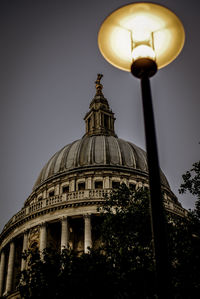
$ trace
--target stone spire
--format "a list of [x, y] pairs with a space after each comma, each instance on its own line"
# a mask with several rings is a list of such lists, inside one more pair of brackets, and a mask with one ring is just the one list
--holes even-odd
[[116, 136], [116, 135], [114, 131], [114, 120], [115, 122], [114, 114], [110, 108], [107, 100], [104, 96], [102, 92], [103, 86], [100, 82], [103, 76], [102, 74], [98, 74], [97, 76], [97, 80], [95, 81], [96, 93], [94, 97], [89, 106], [90, 110], [89, 111], [84, 118], [86, 126], [86, 135], [90, 136], [95, 135], [107, 135]]

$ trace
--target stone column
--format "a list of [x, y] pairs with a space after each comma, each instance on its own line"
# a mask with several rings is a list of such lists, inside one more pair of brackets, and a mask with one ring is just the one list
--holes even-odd
[[76, 189], [76, 183], [75, 179], [71, 179], [69, 185], [69, 192], [74, 192]]
[[108, 176], [104, 178], [104, 187], [105, 189], [109, 189], [110, 187], [110, 180], [109, 176]]
[[6, 294], [10, 292], [12, 289], [13, 276], [14, 264], [15, 248], [15, 246], [14, 241], [11, 241], [10, 246], [8, 262], [7, 278], [6, 281]]
[[61, 251], [66, 248], [68, 248], [69, 234], [68, 225], [68, 221], [67, 217], [63, 217], [61, 221]]
[[[24, 232], [23, 241], [23, 247], [22, 252], [23, 254], [26, 250], [27, 252], [28, 246], [28, 231], [26, 231]], [[26, 268], [26, 261], [22, 256], [21, 265], [21, 271], [25, 270]]]
[[91, 226], [91, 216], [89, 215], [84, 215], [84, 253], [89, 253], [88, 247], [92, 248], [92, 243]]
[[55, 187], [55, 195], [60, 195], [60, 184], [57, 184]]
[[92, 178], [90, 177], [88, 177], [86, 181], [86, 189], [92, 189]]
[[39, 247], [41, 254], [46, 247], [47, 245], [47, 231], [46, 224], [44, 221], [42, 224], [41, 222], [40, 231], [40, 247]]
[[0, 269], [0, 298], [3, 294], [3, 287], [4, 279], [5, 263], [5, 254], [3, 250], [1, 253]]

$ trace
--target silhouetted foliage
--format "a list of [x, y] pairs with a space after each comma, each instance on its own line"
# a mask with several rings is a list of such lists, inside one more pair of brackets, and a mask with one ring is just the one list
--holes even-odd
[[47, 249], [43, 253], [43, 260], [41, 260], [39, 251], [35, 252], [29, 252], [27, 256], [29, 261], [29, 266], [27, 270], [22, 272], [21, 282], [19, 286], [19, 290], [22, 298], [30, 298], [34, 299], [39, 298], [46, 298], [50, 299], [57, 298], [101, 298], [107, 293], [111, 296], [112, 287], [115, 282], [110, 263], [106, 261], [106, 257], [97, 251], [93, 251], [89, 254], [82, 254], [79, 258], [74, 252], [67, 249], [63, 250], [62, 253]]
[[[88, 298], [104, 298], [106, 297], [116, 299], [129, 298], [146, 299], [155, 298], [154, 276], [155, 277], [154, 269], [150, 223], [149, 206], [149, 192], [141, 189], [137, 190], [131, 190], [123, 184], [116, 190], [113, 190], [111, 196], [107, 196], [102, 204], [98, 209], [100, 213], [100, 218], [99, 225], [94, 228], [100, 232], [101, 238], [101, 244], [98, 250], [91, 250], [89, 254], [83, 254], [79, 256], [68, 248], [61, 253], [47, 249], [43, 254], [43, 260], [40, 259], [40, 253], [37, 251], [31, 252], [27, 255], [27, 259], [29, 266], [27, 270], [22, 273], [21, 281], [19, 287], [21, 296], [25, 299], [29, 298], [33, 299], [38, 298], [71, 298], [75, 299]], [[200, 283], [199, 273], [200, 269], [200, 243], [199, 232], [197, 229], [197, 224], [199, 225], [200, 219], [189, 212], [189, 218], [183, 218], [170, 214], [166, 215], [168, 219], [169, 253], [171, 269], [172, 292], [173, 296], [170, 298], [183, 299], [191, 299], [199, 297]]]
[[182, 176], [183, 182], [180, 187], [179, 192], [180, 193], [182, 194], [188, 192], [197, 197], [197, 200], [195, 204], [195, 208], [193, 212], [193, 216], [198, 218], [199, 220], [200, 218], [200, 161], [193, 164], [191, 169], [184, 174]]

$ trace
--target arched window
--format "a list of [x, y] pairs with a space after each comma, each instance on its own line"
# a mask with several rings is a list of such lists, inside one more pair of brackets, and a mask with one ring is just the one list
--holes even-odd
[[103, 189], [103, 182], [101, 181], [95, 181], [95, 189]]
[[65, 186], [63, 186], [62, 189], [62, 193], [68, 193], [69, 191], [69, 185]]
[[80, 182], [82, 183], [78, 183], [78, 189], [79, 191], [84, 190], [85, 190], [85, 182]]
[[49, 192], [49, 197], [53, 197], [55, 194], [54, 190]]

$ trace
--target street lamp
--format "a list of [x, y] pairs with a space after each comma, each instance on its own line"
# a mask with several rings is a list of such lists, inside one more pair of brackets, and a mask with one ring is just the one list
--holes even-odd
[[107, 61], [119, 69], [130, 72], [136, 77], [141, 80], [141, 85], [143, 106], [145, 130], [147, 156], [149, 173], [151, 226], [156, 270], [157, 294], [159, 298], [173, 298], [168, 294], [168, 290], [167, 276], [169, 276], [168, 269], [168, 259], [167, 242], [165, 228], [165, 221], [163, 201], [161, 192], [160, 175], [153, 111], [149, 78], [155, 74], [157, 70], [167, 65], [175, 59], [181, 51], [184, 44], [185, 36], [183, 25], [177, 16], [167, 8], [157, 4], [140, 2], [124, 6], [114, 11], [105, 19], [100, 28], [98, 36], [98, 42], [99, 48], [102, 54]]

